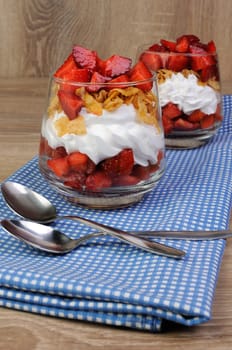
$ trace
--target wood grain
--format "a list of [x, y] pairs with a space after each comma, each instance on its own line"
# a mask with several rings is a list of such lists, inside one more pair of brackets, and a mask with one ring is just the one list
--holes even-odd
[[217, 45], [219, 55], [222, 81], [224, 85], [232, 80], [232, 71], [229, 64], [232, 60], [231, 42], [232, 38], [232, 8], [230, 0], [143, 0], [137, 1], [129, 0], [13, 0], [0, 0], [0, 77], [47, 77], [51, 71], [60, 64], [70, 51], [74, 44], [79, 44], [96, 50], [104, 58], [116, 53], [128, 56], [135, 57], [138, 46], [145, 43], [154, 42], [162, 38], [174, 38], [185, 33], [192, 33], [198, 35], [204, 42], [214, 39]]

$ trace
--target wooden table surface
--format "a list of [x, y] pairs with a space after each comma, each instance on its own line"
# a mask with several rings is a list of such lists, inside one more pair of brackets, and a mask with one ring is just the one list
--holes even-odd
[[[207, 348], [221, 350], [232, 349], [232, 240], [228, 240], [218, 280], [213, 307], [212, 320], [204, 324], [193, 327], [173, 326], [163, 334], [155, 334], [76, 321], [66, 320], [38, 315], [4, 308], [0, 308], [0, 350], [27, 350], [37, 349], [41, 350], [104, 349], [109, 349], [113, 350], [129, 348], [139, 350], [150, 349], [175, 350], [179, 349], [198, 350]], [[44, 78], [37, 79], [0, 79], [0, 180], [2, 181], [38, 153], [39, 135], [42, 115], [45, 107], [47, 87], [48, 80]], [[232, 94], [232, 85], [224, 84], [223, 93]]]

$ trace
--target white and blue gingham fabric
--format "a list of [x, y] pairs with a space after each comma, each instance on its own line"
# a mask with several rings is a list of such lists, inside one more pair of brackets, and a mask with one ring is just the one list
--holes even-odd
[[[188, 241], [159, 239], [159, 241], [184, 250], [187, 256], [180, 260], [153, 255], [130, 246], [110, 237], [101, 237], [93, 239], [67, 255], [58, 256], [39, 251], [13, 238], [1, 228], [0, 233], [0, 306], [39, 314], [157, 332], [163, 330], [167, 320], [190, 326], [202, 323], [210, 319], [215, 288], [225, 245], [224, 239], [209, 241]], [[167, 150], [167, 166], [165, 174], [156, 188], [139, 203], [128, 208], [109, 211], [92, 210], [79, 207], [67, 202], [49, 186], [39, 173], [36, 157], [11, 176], [10, 180], [25, 184], [49, 198], [57, 207], [59, 214], [76, 214], [127, 230], [153, 230], [157, 229], [176, 230], [215, 230], [228, 228], [231, 207], [232, 179], [232, 96], [227, 95], [223, 97], [224, 105], [224, 122], [217, 134], [209, 143], [197, 149], [180, 151]], [[89, 233], [91, 228], [67, 220], [54, 223], [57, 228], [74, 238]], [[17, 218], [0, 197], [0, 218]]]

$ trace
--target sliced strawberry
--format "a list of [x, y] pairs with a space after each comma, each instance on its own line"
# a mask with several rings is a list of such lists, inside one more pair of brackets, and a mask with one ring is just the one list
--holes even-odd
[[94, 191], [98, 191], [104, 188], [106, 188], [111, 187], [112, 183], [112, 181], [109, 175], [108, 175], [102, 171], [96, 171], [88, 176], [85, 183], [86, 187], [87, 190]]
[[[128, 75], [124, 74], [122, 75], [121, 75], [108, 81], [109, 85], [107, 85], [108, 89], [117, 88], [124, 88], [128, 86], [129, 79]], [[123, 84], [124, 83], [126, 84]]]
[[212, 39], [209, 43], [208, 41], [207, 48], [207, 52], [212, 53], [216, 53], [216, 45], [214, 41]]
[[101, 167], [104, 171], [107, 174], [111, 176], [124, 175], [128, 175], [131, 173], [134, 163], [133, 151], [130, 149], [125, 149], [120, 152], [120, 153], [113, 157], [109, 158], [105, 160], [101, 163]]
[[75, 68], [68, 72], [63, 75], [63, 79], [72, 82], [76, 82], [74, 83], [76, 84], [68, 83], [63, 83], [63, 81], [60, 85], [62, 90], [63, 90], [68, 93], [72, 93], [74, 94], [76, 89], [79, 87], [81, 87], [75, 83], [81, 82], [89, 82], [90, 78], [90, 72], [88, 69], [84, 68], [83, 69], [79, 68]]
[[77, 151], [68, 155], [68, 162], [71, 169], [76, 171], [78, 172], [82, 172], [84, 173], [86, 171], [88, 163], [88, 159], [89, 159], [87, 155]]
[[83, 102], [81, 98], [77, 96], [64, 92], [66, 91], [60, 90], [59, 89], [58, 94], [59, 99], [63, 110], [70, 120], [75, 119], [83, 106]]
[[86, 175], [83, 173], [77, 173], [79, 172], [72, 173], [72, 172], [66, 176], [65, 177], [64, 185], [71, 187], [78, 190], [83, 190], [85, 183], [86, 179]]
[[174, 128], [180, 130], [193, 130], [197, 128], [197, 125], [194, 123], [188, 121], [182, 118], [178, 118], [174, 123]]
[[45, 155], [49, 157], [49, 159], [52, 155], [53, 150], [49, 145], [47, 139], [41, 136], [40, 141], [39, 150], [39, 154], [40, 156]]
[[167, 48], [162, 45], [158, 44], [152, 44], [154, 45], [150, 46], [148, 50], [150, 51], [159, 52], [168, 52]]
[[216, 62], [214, 56], [208, 53], [203, 48], [196, 46], [190, 45], [189, 50], [193, 55], [191, 58], [191, 62], [192, 68], [193, 70], [198, 71], [206, 68], [215, 64]]
[[210, 128], [212, 125], [213, 127], [214, 121], [215, 123], [214, 114], [209, 114], [211, 115], [205, 115], [203, 119], [200, 122], [201, 128], [204, 129]]
[[59, 78], [63, 78], [65, 74], [69, 73], [71, 70], [77, 68], [77, 67], [76, 63], [72, 54], [70, 54], [63, 64], [58, 68], [54, 75], [54, 76]]
[[177, 51], [176, 50], [176, 42], [170, 41], [163, 39], [160, 40], [160, 41], [163, 47], [164, 47], [170, 51], [173, 52]]
[[[131, 70], [129, 74], [129, 77], [130, 81], [134, 81], [133, 82], [146, 80], [152, 78], [152, 74], [143, 62], [140, 59]], [[144, 91], [150, 91], [153, 85], [152, 81], [147, 81], [142, 84], [138, 84], [138, 87]]]
[[150, 176], [150, 166], [147, 166], [135, 165], [132, 172], [132, 175], [140, 179], [140, 180], [144, 180], [149, 178]]
[[181, 115], [182, 113], [180, 109], [179, 109], [177, 105], [171, 102], [169, 102], [169, 103], [165, 105], [162, 109], [162, 114], [171, 119], [175, 118]]
[[188, 116], [188, 121], [193, 122], [199, 122], [206, 114], [200, 110], [199, 109], [194, 111]]
[[173, 131], [174, 127], [174, 121], [168, 117], [164, 115], [162, 115], [162, 119], [164, 131], [165, 135], [167, 135], [171, 133]]
[[186, 34], [184, 35], [188, 40], [189, 44], [195, 44], [201, 41], [200, 40], [197, 36], [196, 36], [192, 34]]
[[184, 53], [188, 52], [189, 46], [189, 40], [187, 36], [184, 35], [182, 36], [178, 38], [177, 37], [176, 44], [176, 52], [183, 53]]
[[145, 52], [140, 56], [140, 60], [145, 64], [147, 68], [153, 71], [157, 71], [158, 69], [163, 68], [163, 64], [161, 56], [152, 52]]
[[51, 156], [51, 158], [55, 159], [58, 158], [66, 157], [67, 155], [67, 153], [64, 147], [60, 146], [54, 149], [52, 149]]
[[86, 68], [90, 70], [90, 71], [94, 71], [96, 69], [97, 61], [97, 55], [96, 51], [92, 51], [81, 46], [74, 46], [73, 49], [73, 56], [75, 60], [75, 61], [80, 68]]
[[107, 78], [96, 71], [92, 74], [91, 80], [92, 81], [90, 81], [92, 85], [87, 87], [87, 90], [90, 92], [95, 92], [99, 90], [102, 86], [98, 84], [101, 84], [107, 82], [108, 80]]
[[170, 55], [167, 62], [167, 69], [169, 69], [173, 71], [178, 72], [184, 69], [188, 68], [189, 63], [189, 59], [187, 56], [179, 54], [170, 54]]
[[130, 58], [125, 57], [117, 55], [113, 55], [105, 61], [101, 68], [101, 70], [102, 74], [108, 77], [113, 78], [126, 73], [130, 70], [132, 61]]
[[218, 69], [216, 65], [213, 65], [209, 66], [201, 70], [200, 74], [201, 78], [202, 81], [205, 82], [209, 80], [210, 79], [220, 80], [219, 79], [219, 73]]
[[137, 177], [132, 175], [120, 175], [122, 176], [118, 176], [114, 178], [113, 179], [113, 186], [129, 186], [136, 185], [141, 180]]
[[69, 170], [69, 164], [66, 156], [61, 158], [51, 159], [47, 160], [47, 164], [50, 169], [59, 177], [61, 177], [68, 174]]

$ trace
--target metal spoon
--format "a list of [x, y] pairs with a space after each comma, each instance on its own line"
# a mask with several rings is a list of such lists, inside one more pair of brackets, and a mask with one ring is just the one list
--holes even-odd
[[[3, 195], [7, 203], [16, 213], [25, 218], [34, 221], [42, 223], [49, 223], [57, 219], [70, 219], [75, 220], [101, 231], [97, 235], [108, 234], [125, 242], [136, 246], [144, 250], [159, 254], [163, 253], [165, 256], [182, 257], [186, 254], [183, 251], [175, 249], [163, 244], [153, 242], [145, 238], [138, 237], [138, 235], [127, 232], [105, 225], [96, 222], [79, 216], [56, 216], [56, 208], [43, 196], [20, 184], [12, 182], [6, 182], [1, 185]], [[12, 233], [18, 236], [19, 232], [11, 226]], [[41, 230], [39, 226], [37, 230]], [[35, 235], [37, 231], [33, 231]], [[2, 224], [3, 227], [4, 220]], [[26, 239], [27, 235], [25, 235]], [[51, 238], [52, 240], [53, 234]]]
[[[90, 224], [90, 220], [89, 220], [75, 216], [57, 216], [55, 207], [43, 196], [23, 185], [18, 183], [8, 181], [1, 185], [2, 194], [9, 207], [22, 217], [42, 223], [49, 223], [57, 219], [68, 219], [81, 221], [86, 224]], [[175, 239], [198, 240], [205, 240], [229, 238], [232, 237], [232, 230], [202, 231], [156, 231], [137, 231], [127, 232], [128, 233], [136, 235], [136, 237], [148, 237], [165, 238], [175, 240]], [[101, 225], [96, 223], [95, 224], [94, 228], [100, 229], [95, 225]], [[121, 234], [126, 232], [120, 231]], [[107, 225], [105, 228], [109, 228]]]
[[[43, 225], [35, 222], [23, 220], [14, 220], [2, 219], [1, 222], [2, 227], [8, 232], [15, 237], [23, 241], [28, 244], [41, 250], [53, 253], [60, 254], [66, 253], [76, 248], [81, 244], [86, 241], [94, 237], [96, 237], [109, 233], [98, 232], [86, 235], [78, 239], [72, 239], [68, 237], [64, 234], [59, 231], [54, 229], [49, 226]], [[131, 237], [129, 243], [131, 243], [133, 238], [133, 245], [143, 249], [144, 250], [154, 254], [162, 255], [179, 259], [185, 255], [185, 253], [181, 251], [164, 245], [159, 243], [149, 241], [149, 240], [144, 241], [144, 245], [141, 247], [141, 240], [135, 236]], [[124, 236], [123, 240], [128, 243], [127, 239]]]

